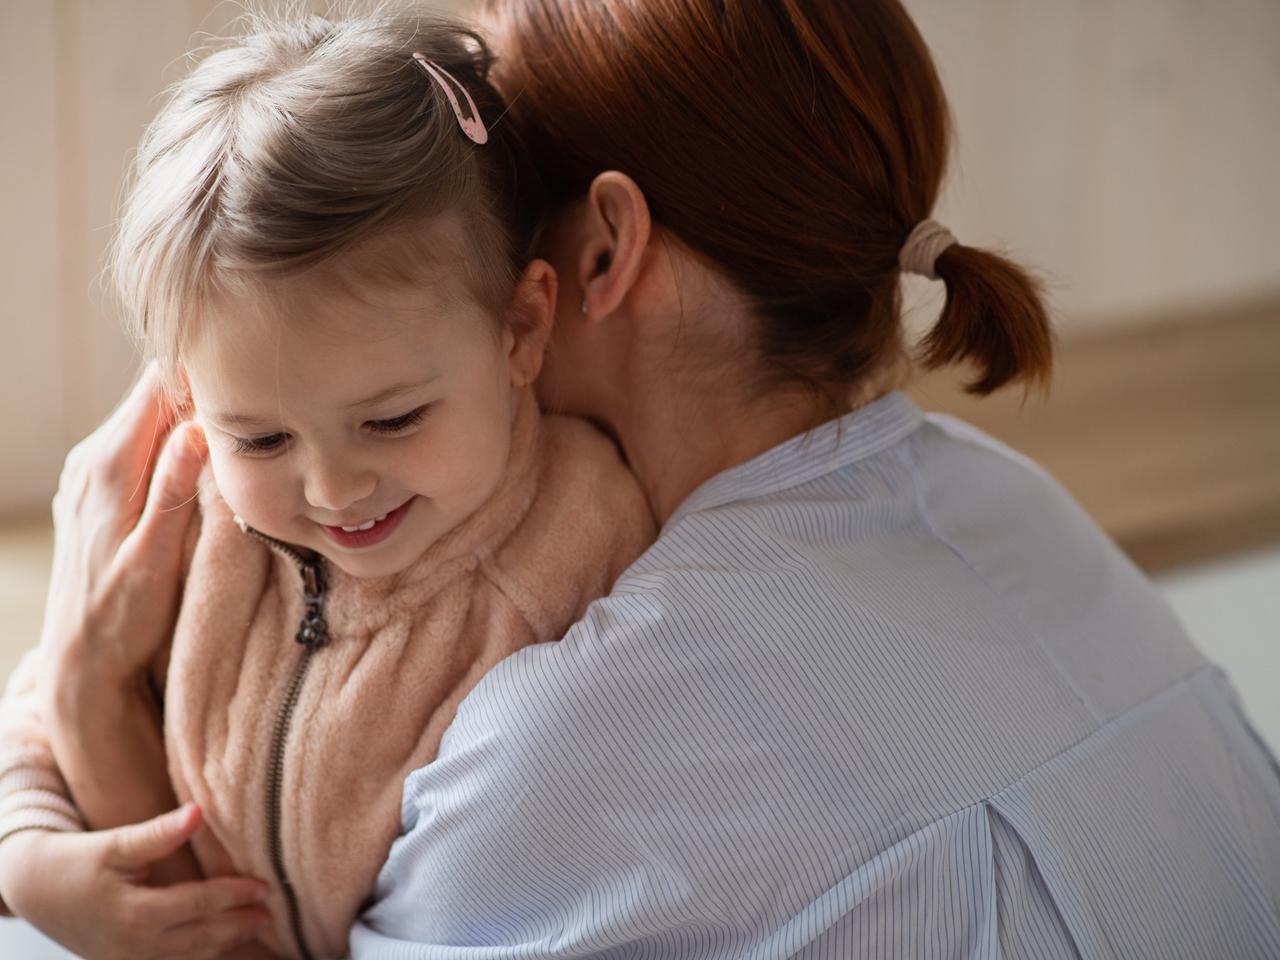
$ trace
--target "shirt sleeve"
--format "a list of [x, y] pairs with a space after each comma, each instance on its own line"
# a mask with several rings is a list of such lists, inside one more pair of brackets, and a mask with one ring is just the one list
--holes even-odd
[[403, 810], [403, 832], [392, 848], [377, 882], [376, 901], [357, 921], [350, 940], [353, 960], [391, 956], [429, 960], [477, 960], [517, 955], [533, 958], [548, 956], [541, 906], [551, 892], [532, 897], [526, 877], [548, 854], [536, 833], [513, 830], [515, 820], [532, 824], [521, 786], [500, 783], [490, 772], [497, 746], [475, 741], [412, 774], [406, 782]]
[[595, 957], [644, 938], [646, 925], [663, 925], [671, 919], [645, 856], [629, 839], [631, 832], [609, 789], [590, 782], [597, 765], [573, 730], [585, 721], [560, 698], [530, 694], [540, 674], [553, 686], [552, 671], [543, 674], [542, 652], [559, 644], [523, 649], [497, 666], [475, 690], [446, 734], [436, 760], [407, 777], [402, 808], [402, 829], [378, 878], [372, 904], [356, 922], [350, 942], [353, 959], [396, 957], [418, 960]]
[[[40, 650], [36, 647], [25, 654], [10, 679], [0, 704], [0, 842], [21, 831], [35, 829], [62, 831], [83, 831], [84, 826], [54, 759], [41, 709], [38, 680]], [[0, 915], [11, 915], [1, 901]]]

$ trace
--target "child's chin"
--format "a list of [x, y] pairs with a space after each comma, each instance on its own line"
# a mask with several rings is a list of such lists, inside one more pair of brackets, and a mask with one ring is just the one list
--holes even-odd
[[327, 558], [332, 564], [349, 576], [360, 579], [369, 579], [393, 575], [403, 572], [411, 562], [389, 554], [382, 556], [370, 555], [366, 557], [344, 554], [336, 555], [330, 554]]

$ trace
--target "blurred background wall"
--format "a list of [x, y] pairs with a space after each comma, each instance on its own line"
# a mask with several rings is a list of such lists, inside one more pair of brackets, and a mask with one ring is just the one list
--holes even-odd
[[[1044, 274], [1062, 333], [1178, 321], [1195, 312], [1207, 323], [1243, 304], [1280, 304], [1280, 2], [1261, 0], [906, 0], [934, 53], [956, 116], [957, 148], [939, 216], [967, 243], [1002, 246]], [[166, 84], [185, 72], [184, 54], [203, 32], [223, 32], [239, 10], [235, 4], [208, 0], [5, 0], [0, 41], [0, 202], [9, 228], [0, 237], [0, 275], [7, 346], [0, 354], [0, 400], [7, 415], [0, 424], [0, 517], [44, 511], [66, 447], [93, 426], [121, 394], [135, 357], [103, 303], [98, 274], [130, 155]], [[916, 326], [926, 325], [940, 292], [924, 282], [911, 288]], [[465, 9], [465, 0], [439, 5]]]
[[1280, 294], [1280, 106], [1280, 4], [1271, 0], [971, 0], [905, 0], [932, 50], [955, 113], [959, 148], [941, 210], [966, 242], [1004, 245], [1044, 271], [1063, 331], [1151, 315]]

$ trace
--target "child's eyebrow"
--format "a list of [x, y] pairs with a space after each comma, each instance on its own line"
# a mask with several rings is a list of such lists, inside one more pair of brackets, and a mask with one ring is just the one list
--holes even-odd
[[[348, 409], [359, 409], [377, 406], [418, 390], [439, 379], [439, 375], [434, 375], [421, 381], [403, 382], [388, 387], [365, 399], [349, 404]], [[207, 415], [210, 419], [225, 427], [254, 427], [268, 424], [271, 420], [250, 415], [217, 412]]]
[[428, 385], [439, 378], [439, 375], [434, 375], [423, 380], [414, 382], [404, 382], [390, 386], [367, 398], [350, 404], [348, 408], [355, 409], [376, 406], [417, 390]]
[[267, 421], [256, 417], [239, 414], [212, 413], [207, 417], [225, 427], [250, 427], [264, 425]]

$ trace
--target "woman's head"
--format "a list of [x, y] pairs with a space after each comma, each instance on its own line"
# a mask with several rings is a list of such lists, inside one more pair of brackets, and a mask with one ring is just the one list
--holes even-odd
[[[497, 77], [558, 209], [575, 211], [599, 172], [621, 170], [637, 183], [655, 223], [726, 278], [753, 314], [747, 338], [757, 388], [764, 394], [800, 385], [834, 401], [901, 355], [898, 252], [915, 225], [929, 216], [939, 193], [948, 151], [948, 111], [929, 53], [898, 0], [748, 2], [737, 0], [489, 0], [486, 11], [499, 57]], [[997, 255], [954, 245], [935, 264], [949, 294], [942, 317], [923, 347], [926, 364], [973, 360], [979, 371], [973, 390], [988, 392], [1011, 380], [1040, 378], [1049, 372], [1051, 339], [1036, 287], [1023, 272]]]
[[[271, 535], [318, 549], [358, 576], [394, 572], [480, 503], [496, 486], [505, 461], [515, 389], [536, 376], [554, 295], [554, 275], [529, 258], [541, 209], [540, 186], [513, 131], [497, 127], [482, 147], [465, 136], [440, 79], [414, 61], [419, 52], [465, 89], [490, 127], [505, 106], [488, 80], [489, 54], [476, 33], [409, 10], [332, 20], [255, 17], [244, 36], [203, 60], [176, 88], [145, 134], [112, 254], [112, 267], [129, 323], [177, 390], [188, 390], [208, 436], [218, 489], [245, 521]], [[371, 521], [411, 502], [398, 530], [373, 549], [346, 544], [323, 528]]]

